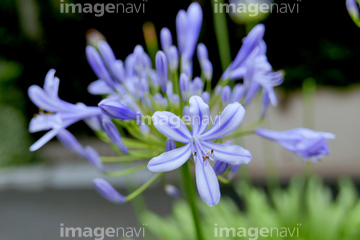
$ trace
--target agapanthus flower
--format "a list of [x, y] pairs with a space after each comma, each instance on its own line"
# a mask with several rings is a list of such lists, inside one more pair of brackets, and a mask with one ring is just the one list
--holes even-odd
[[294, 129], [280, 132], [271, 130], [263, 129], [257, 129], [256, 132], [259, 136], [272, 140], [276, 142], [288, 150], [294, 153], [300, 157], [303, 162], [309, 161], [314, 162], [318, 162], [320, 158], [321, 158], [329, 154], [330, 150], [326, 140], [331, 139], [335, 139], [335, 135], [331, 133], [323, 132], [319, 132], [309, 129], [301, 128]]
[[[54, 76], [55, 70], [50, 70], [46, 76], [43, 89], [36, 85], [29, 86], [28, 93], [29, 97], [36, 106], [42, 111], [30, 121], [29, 132], [35, 132], [49, 130], [47, 133], [30, 147], [31, 152], [37, 150], [54, 137], [63, 129], [79, 121], [102, 115], [100, 108], [96, 107], [89, 107], [82, 103], [72, 104], [61, 100], [58, 96], [59, 79]], [[47, 110], [47, 113], [43, 112]]]
[[210, 121], [210, 114], [209, 107], [200, 96], [193, 96], [189, 99], [192, 128], [191, 133], [183, 121], [171, 112], [155, 112], [152, 118], [155, 126], [157, 130], [167, 137], [174, 140], [185, 144], [185, 146], [164, 153], [157, 157], [152, 158], [148, 164], [149, 170], [155, 172], [164, 172], [176, 169], [183, 165], [192, 155], [195, 163], [197, 188], [202, 199], [210, 206], [216, 205], [220, 199], [219, 183], [215, 173], [212, 167], [209, 163], [209, 159], [213, 161], [218, 160], [234, 165], [243, 164], [248, 164], [251, 160], [251, 155], [249, 151], [237, 145], [227, 145], [219, 143], [210, 142], [219, 139], [234, 131], [242, 121], [245, 114], [244, 108], [238, 103], [233, 103], [228, 105], [221, 114], [210, 129], [206, 131]]

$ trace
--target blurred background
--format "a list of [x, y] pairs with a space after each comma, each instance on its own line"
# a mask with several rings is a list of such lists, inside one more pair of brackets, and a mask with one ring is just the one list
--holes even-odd
[[[88, 105], [97, 105], [101, 98], [87, 93], [87, 85], [97, 79], [85, 59], [86, 33], [89, 29], [96, 29], [104, 35], [119, 59], [124, 59], [138, 43], [145, 47], [142, 28], [145, 21], [154, 22], [158, 35], [162, 27], [168, 27], [175, 37], [175, 18], [179, 9], [186, 9], [192, 1], [147, 0], [144, 14], [106, 14], [99, 18], [92, 14], [60, 13], [60, 0], [1, 0], [0, 5], [0, 235], [1, 240], [28, 239], [59, 239], [59, 223], [74, 226], [132, 226], [137, 225], [131, 205], [117, 206], [109, 203], [98, 196], [92, 188], [91, 180], [101, 175], [86, 162], [67, 151], [61, 144], [54, 140], [35, 153], [28, 152], [29, 146], [44, 133], [28, 134], [28, 124], [33, 114], [39, 112], [26, 95], [28, 87], [34, 84], [42, 86], [47, 71], [53, 67], [61, 81], [59, 94], [62, 99], [71, 103], [82, 102]], [[360, 29], [353, 23], [346, 10], [345, 2], [341, 1], [336, 4], [302, 0], [299, 13], [274, 13], [257, 20], [266, 25], [265, 41], [268, 47], [267, 57], [275, 70], [284, 69], [286, 73], [285, 81], [277, 90], [280, 104], [277, 109], [271, 108], [265, 126], [277, 130], [285, 130], [303, 126], [336, 134], [337, 139], [330, 142], [332, 153], [313, 169], [331, 185], [338, 177], [349, 176], [358, 182], [360, 174], [359, 149], [360, 135], [360, 80], [358, 76], [360, 61]], [[277, 146], [265, 144], [255, 137], [249, 137], [243, 145], [253, 153], [253, 161], [249, 167], [251, 178], [260, 185], [264, 184], [265, 174], [264, 159], [268, 157], [256, 149], [259, 144], [264, 144], [272, 153], [280, 177], [285, 185], [289, 177], [302, 173], [302, 164], [291, 154]], [[204, 21], [199, 41], [207, 45], [214, 68], [214, 80], [222, 75], [214, 28], [211, 1], [200, 0], [204, 14]], [[248, 26], [254, 23], [229, 14], [227, 20], [229, 31], [232, 59], [236, 56]], [[172, 201], [159, 186], [144, 195], [151, 209], [160, 214], [170, 213]], [[98, 141], [84, 123], [78, 123], [68, 128], [83, 143], [91, 143], [101, 154], [112, 155], [112, 149]], [[305, 81], [317, 90], [309, 107], [304, 102], [302, 89]], [[255, 107], [250, 107], [245, 120], [245, 126], [257, 118], [258, 112]], [[120, 190], [126, 186], [122, 178], [110, 182]], [[140, 183], [147, 179], [147, 174], [138, 174], [135, 178]], [[68, 1], [64, 2], [83, 3], [87, 1]], [[231, 188], [224, 192], [231, 195]], [[170, 182], [177, 178], [169, 176]]]

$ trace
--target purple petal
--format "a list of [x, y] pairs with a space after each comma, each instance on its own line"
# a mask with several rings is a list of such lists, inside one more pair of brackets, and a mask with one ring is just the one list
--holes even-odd
[[151, 159], [148, 164], [148, 169], [153, 172], [164, 172], [171, 171], [178, 168], [184, 164], [190, 157], [191, 154], [191, 150], [190, 143], [189, 143], [184, 146], [164, 153], [158, 156]]
[[119, 203], [117, 204], [125, 203], [126, 201], [126, 197], [125, 197], [118, 192], [106, 181], [103, 179], [97, 178], [93, 180], [93, 183], [96, 190], [101, 196], [110, 201], [114, 203]]
[[212, 127], [206, 132], [200, 136], [201, 140], [205, 140], [205, 141], [218, 139], [231, 133], [232, 132], [239, 126], [243, 119], [245, 114], [245, 110], [241, 104], [239, 103], [231, 103], [226, 107]]
[[32, 145], [30, 146], [29, 150], [31, 151], [35, 151], [42, 147], [44, 145], [48, 142], [54, 137], [56, 136], [61, 129], [52, 129], [44, 135], [37, 141]]
[[107, 95], [112, 93], [115, 91], [111, 88], [110, 88], [106, 82], [100, 79], [90, 83], [90, 85], [88, 87], [88, 92], [94, 95]]
[[221, 195], [220, 190], [219, 183], [216, 175], [211, 165], [209, 164], [203, 164], [199, 161], [195, 161], [196, 177], [196, 181], [197, 187], [199, 194], [203, 200], [204, 201], [210, 206], [213, 206], [219, 203]]
[[192, 123], [192, 128], [194, 137], [195, 136], [200, 135], [207, 129], [210, 119], [210, 113], [209, 106], [205, 103], [201, 97], [197, 96], [192, 96], [189, 101], [190, 107], [190, 112]]
[[256, 93], [260, 90], [261, 86], [260, 84], [255, 81], [252, 81], [250, 86], [247, 92], [244, 103], [244, 106], [247, 106], [250, 102], [256, 95]]
[[207, 149], [214, 149], [213, 154], [215, 158], [216, 159], [229, 164], [236, 165], [242, 164], [246, 164], [250, 163], [251, 159], [251, 153], [247, 150], [242, 147], [237, 145], [233, 145], [208, 142], [203, 141], [201, 144]]
[[57, 98], [53, 98], [46, 92], [38, 86], [37, 85], [33, 85], [29, 87], [28, 91], [28, 95], [31, 100], [37, 107], [46, 111], [52, 112], [65, 111], [69, 110], [68, 105], [63, 104], [61, 100]]
[[105, 170], [100, 157], [96, 150], [94, 149], [90, 146], [86, 146], [84, 150], [84, 156], [91, 164], [102, 172], [106, 171]]
[[191, 138], [191, 134], [189, 130], [182, 120], [177, 116], [174, 114], [170, 112], [163, 111], [163, 112], [158, 111], [153, 114], [152, 118], [154, 126], [158, 129], [157, 130], [167, 137], [176, 141], [185, 143], [189, 143]]
[[67, 148], [72, 152], [73, 152], [82, 157], [84, 156], [84, 149], [83, 147], [78, 141], [70, 132], [65, 129], [62, 129], [62, 130], [58, 132], [57, 137], [60, 142]]
[[45, 78], [44, 86], [43, 88], [52, 98], [56, 98], [58, 97], [58, 93], [59, 85], [60, 82], [58, 78], [53, 75], [55, 75], [55, 71], [56, 70], [53, 69], [49, 70]]

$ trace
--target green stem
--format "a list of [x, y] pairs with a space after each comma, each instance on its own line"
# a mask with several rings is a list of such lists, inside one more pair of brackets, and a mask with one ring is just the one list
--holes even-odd
[[[222, 66], [222, 70], [225, 71], [230, 64], [231, 62], [231, 55], [229, 43], [229, 39], [227, 23], [226, 16], [225, 12], [217, 12], [213, 9], [214, 26], [217, 40], [218, 44], [219, 52], [220, 57]], [[217, 0], [215, 3], [215, 0], [212, 0], [212, 4], [213, 8], [214, 8], [216, 3], [219, 7], [219, 5], [224, 4], [224, 0]]]
[[181, 168], [181, 170], [183, 181], [184, 187], [188, 202], [189, 202], [195, 227], [196, 233], [196, 239], [199, 240], [203, 240], [205, 239], [201, 228], [200, 218], [196, 203], [195, 190], [194, 184], [190, 169], [189, 162], [185, 163]]
[[144, 164], [134, 167], [121, 171], [115, 172], [109, 172], [105, 173], [106, 176], [113, 177], [118, 177], [127, 175], [132, 174], [136, 172], [145, 168], [146, 168], [147, 164], [146, 162], [145, 164]]
[[143, 192], [149, 187], [159, 178], [160, 178], [163, 173], [157, 173], [150, 179], [140, 187], [126, 197], [126, 200], [127, 202], [130, 201], [139, 195]]
[[136, 157], [129, 155], [124, 155], [126, 156], [109, 157], [101, 157], [101, 161], [105, 163], [123, 162], [127, 162], [138, 161], [142, 160], [149, 159], [149, 156], [143, 157]]

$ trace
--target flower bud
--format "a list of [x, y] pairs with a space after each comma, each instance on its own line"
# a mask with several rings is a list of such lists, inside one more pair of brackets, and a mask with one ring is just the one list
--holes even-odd
[[110, 201], [114, 203], [118, 203], [119, 204], [124, 203], [126, 202], [126, 198], [117, 191], [105, 180], [100, 178], [97, 178], [93, 180], [93, 183], [96, 190], [101, 196]]
[[205, 103], [208, 104], [209, 104], [210, 100], [210, 94], [209, 93], [205, 91], [206, 92], [203, 92], [201, 96]]
[[211, 81], [212, 80], [213, 72], [213, 67], [211, 62], [209, 61], [211, 60], [206, 59], [201, 62], [201, 67], [204, 74], [204, 76], [207, 81]]
[[170, 30], [167, 28], [162, 28], [161, 32], [160, 33], [160, 39], [162, 50], [166, 53], [168, 53], [169, 49], [169, 48], [172, 44], [172, 38]]
[[116, 58], [111, 48], [107, 42], [102, 40], [103, 41], [99, 41], [98, 46], [99, 51], [101, 56], [105, 63], [108, 68], [116, 61]]
[[221, 95], [222, 100], [223, 104], [223, 107], [227, 106], [230, 102], [231, 98], [231, 88], [227, 85], [223, 87]]
[[178, 189], [174, 186], [169, 184], [166, 184], [164, 187], [165, 192], [170, 196], [174, 198], [178, 198], [180, 197], [180, 193]]
[[95, 48], [91, 46], [87, 46], [86, 49], [86, 53], [87, 59], [91, 67], [98, 78], [103, 80], [112, 88], [114, 88], [114, 83], [109, 74], [99, 54]]
[[169, 66], [172, 72], [178, 70], [179, 64], [179, 56], [177, 48], [174, 46], [170, 46], [168, 52], [168, 56]]
[[155, 60], [156, 64], [156, 68], [160, 82], [161, 89], [165, 94], [167, 85], [168, 79], [168, 65], [166, 56], [164, 52], [160, 51], [158, 51], [156, 55], [156, 59]]
[[215, 163], [213, 168], [216, 174], [217, 175], [221, 175], [226, 172], [226, 171], [229, 167], [229, 164], [226, 163], [221, 161], [217, 160]]
[[175, 149], [176, 147], [174, 140], [170, 139], [167, 139], [166, 143], [165, 144], [165, 151], [170, 151]]
[[200, 96], [201, 96], [201, 95], [203, 91], [204, 86], [202, 81], [201, 78], [197, 77], [193, 80], [192, 85], [193, 94]]
[[185, 102], [187, 102], [189, 97], [190, 97], [190, 84], [188, 76], [184, 73], [183, 72], [180, 76], [179, 80], [179, 84], [180, 90], [182, 96], [182, 100]]
[[98, 105], [104, 114], [105, 114], [111, 118], [114, 118], [124, 120], [136, 120], [138, 113], [124, 104], [118, 101], [107, 99], [103, 99]]
[[199, 43], [197, 46], [197, 55], [199, 62], [201, 62], [208, 59], [208, 50], [204, 44], [203, 43]]
[[120, 151], [126, 154], [127, 152], [128, 154], [128, 150], [121, 137], [118, 131], [118, 130], [111, 120], [107, 118], [103, 118], [102, 123], [104, 130], [109, 138], [115, 146], [117, 146]]
[[177, 39], [177, 44], [179, 49], [179, 53], [182, 55], [183, 54], [186, 42], [187, 29], [188, 19], [187, 13], [183, 10], [180, 10], [177, 15], [176, 20]]
[[239, 83], [240, 84], [236, 84], [234, 87], [231, 100], [232, 104], [234, 102], [240, 102], [240, 101], [243, 97], [245, 95], [246, 89], [244, 85]]

